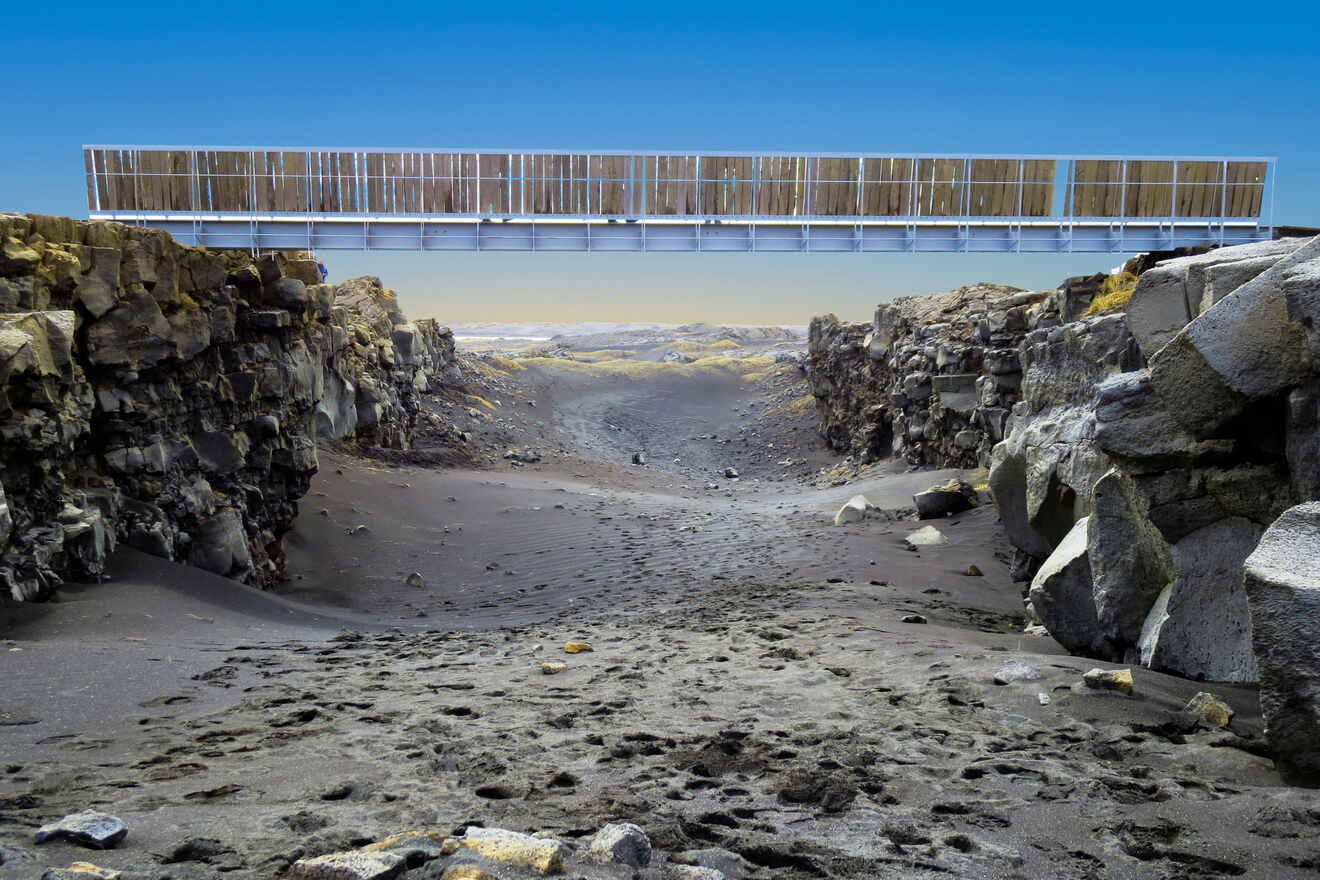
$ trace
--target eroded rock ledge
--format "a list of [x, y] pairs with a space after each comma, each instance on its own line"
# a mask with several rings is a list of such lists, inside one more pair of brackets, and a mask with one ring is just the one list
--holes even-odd
[[360, 278], [337, 286], [320, 284], [315, 263], [301, 254], [250, 255], [181, 246], [159, 230], [44, 216], [6, 214], [0, 225], [0, 588], [17, 600], [45, 598], [65, 578], [96, 579], [117, 542], [263, 586], [281, 576], [283, 538], [316, 469], [318, 436], [406, 449], [419, 409], [419, 396], [434, 384], [458, 379], [452, 335], [432, 321], [407, 322], [393, 294], [375, 278]]

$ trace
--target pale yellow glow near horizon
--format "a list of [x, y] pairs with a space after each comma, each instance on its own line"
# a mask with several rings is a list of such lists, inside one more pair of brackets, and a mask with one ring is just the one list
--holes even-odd
[[676, 324], [698, 322], [762, 325], [805, 325], [813, 315], [832, 313], [845, 320], [870, 320], [877, 303], [912, 294], [938, 292], [985, 280], [1031, 289], [1053, 289], [1068, 276], [1108, 271], [1123, 258], [1112, 254], [1034, 255], [838, 254], [502, 254], [323, 251], [333, 281], [364, 274], [377, 275], [398, 294], [404, 311], [412, 318], [432, 317], [447, 322], [651, 322]]

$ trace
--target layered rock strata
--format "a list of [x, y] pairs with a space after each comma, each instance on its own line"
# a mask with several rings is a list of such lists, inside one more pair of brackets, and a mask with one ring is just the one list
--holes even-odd
[[15, 599], [45, 598], [65, 577], [96, 578], [118, 541], [251, 583], [266, 584], [279, 577], [283, 558], [281, 543], [316, 467], [317, 436], [406, 447], [423, 393], [433, 382], [456, 378], [452, 336], [431, 321], [407, 322], [377, 278], [359, 279], [338, 287], [320, 284], [315, 262], [300, 255], [251, 256], [181, 246], [161, 231], [35, 215], [0, 215], [0, 586]]

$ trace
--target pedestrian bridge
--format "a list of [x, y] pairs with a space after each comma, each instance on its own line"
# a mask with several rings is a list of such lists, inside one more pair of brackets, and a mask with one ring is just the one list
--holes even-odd
[[1276, 159], [1263, 157], [968, 155], [633, 151], [592, 152], [344, 149], [98, 145], [84, 147], [89, 217], [163, 228], [181, 242], [216, 248], [460, 251], [901, 252], [1135, 252], [1201, 244], [1239, 244], [1271, 238]]

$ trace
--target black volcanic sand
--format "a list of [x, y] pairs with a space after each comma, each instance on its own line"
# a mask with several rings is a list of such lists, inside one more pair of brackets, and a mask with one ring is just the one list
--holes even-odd
[[[737, 483], [717, 475], [734, 445], [688, 437], [754, 431], [790, 459], [804, 456], [736, 390], [681, 383], [661, 382], [648, 409], [646, 388], [621, 388], [533, 370], [506, 380], [494, 430], [549, 451], [541, 464], [443, 472], [327, 453], [289, 544], [291, 582], [276, 596], [126, 550], [116, 556], [109, 583], [66, 588], [56, 603], [4, 608], [0, 705], [0, 877], [32, 877], [79, 860], [179, 877], [276, 876], [292, 859], [353, 847], [411, 827], [454, 831], [471, 822], [580, 839], [611, 819], [638, 822], [657, 846], [655, 879], [673, 852], [714, 847], [742, 855], [747, 877], [1311, 877], [1320, 867], [1320, 805], [1312, 792], [1283, 786], [1262, 751], [1255, 691], [1136, 670], [1133, 696], [1087, 690], [1078, 683], [1094, 662], [1065, 655], [1051, 639], [1022, 633], [1020, 593], [1001, 558], [1006, 543], [989, 506], [937, 523], [951, 543], [912, 553], [901, 538], [920, 523], [877, 519], [835, 528], [829, 518], [855, 492], [888, 509], [951, 473], [875, 467], [845, 486], [785, 477], [749, 442]], [[117, 814], [131, 829], [118, 849], [94, 853], [66, 843], [31, 844], [34, 827], [87, 806]], [[1238, 711], [1229, 730], [1210, 729], [1179, 710], [1200, 689], [1219, 695]], [[666, 454], [644, 469], [622, 462], [621, 432]], [[1013, 659], [1037, 667], [1042, 679], [995, 686], [994, 671]], [[665, 433], [665, 412], [701, 412], [710, 402], [711, 430], [693, 422]], [[221, 842], [203, 861], [179, 845], [197, 836]], [[590, 641], [592, 653], [565, 654], [568, 639]], [[568, 665], [556, 676], [541, 673], [545, 660]]]

